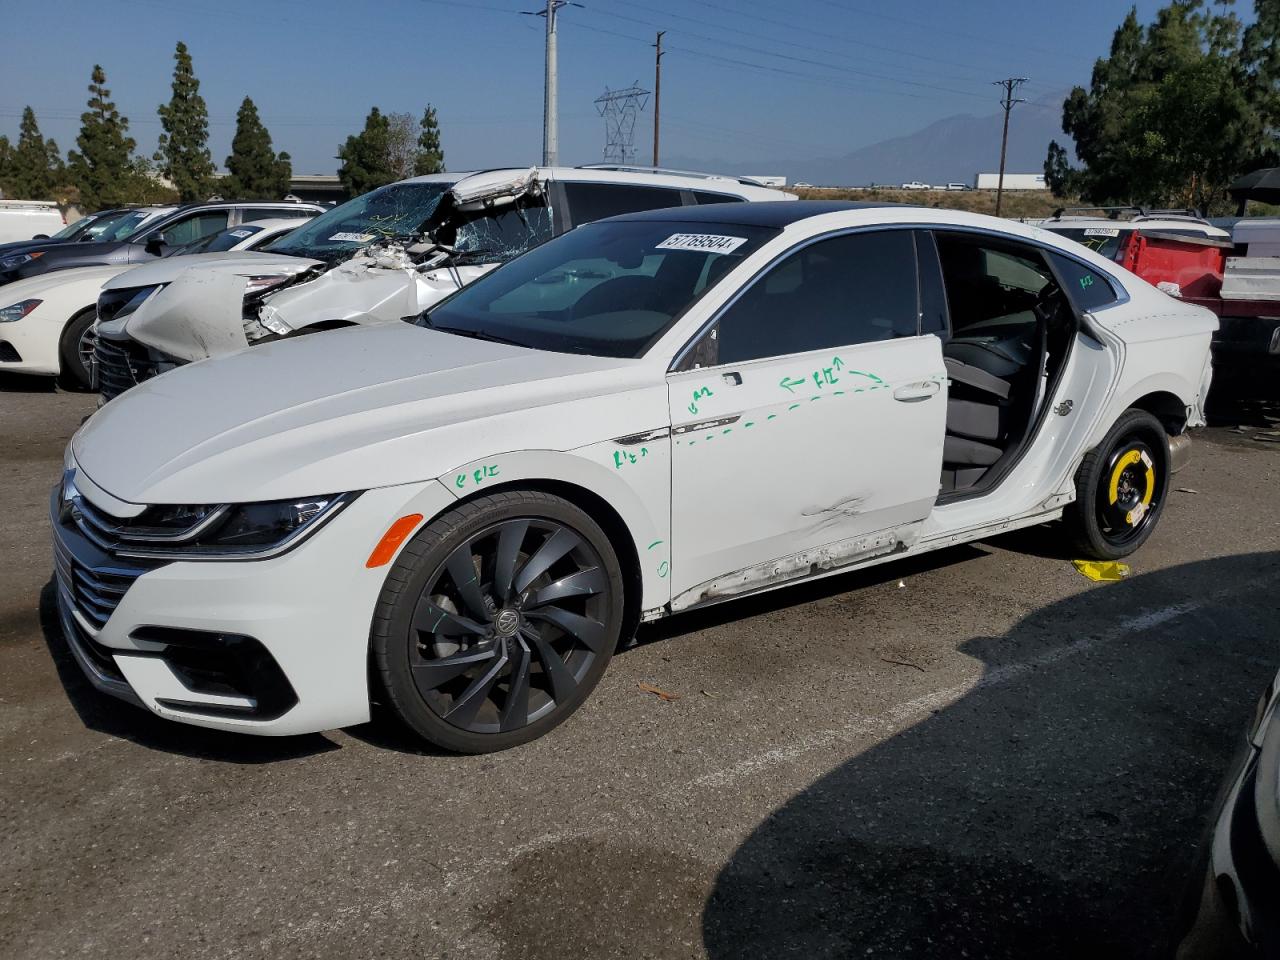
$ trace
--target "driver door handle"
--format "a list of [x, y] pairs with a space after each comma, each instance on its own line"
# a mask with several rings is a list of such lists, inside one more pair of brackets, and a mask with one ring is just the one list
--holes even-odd
[[938, 392], [941, 384], [934, 380], [910, 383], [895, 389], [893, 395], [896, 400], [903, 402], [917, 402], [927, 400]]

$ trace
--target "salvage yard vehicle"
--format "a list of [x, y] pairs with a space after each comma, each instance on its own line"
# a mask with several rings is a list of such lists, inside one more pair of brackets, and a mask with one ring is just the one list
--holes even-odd
[[[118, 264], [71, 268], [40, 275], [0, 287], [0, 372], [59, 376], [67, 386], [88, 388], [93, 380], [94, 332], [98, 295], [104, 283], [127, 269]], [[252, 250], [296, 228], [307, 220], [293, 218], [246, 223], [171, 250], [164, 258], [135, 269], [152, 269], [158, 275], [176, 276], [194, 263], [225, 259], [224, 251]]]
[[1111, 560], [1135, 551], [1154, 531], [1209, 386], [1212, 313], [1171, 299], [1102, 257], [1048, 232], [961, 211], [869, 204], [794, 202], [702, 205], [636, 213], [582, 226], [528, 252], [457, 292], [417, 320], [278, 341], [174, 370], [106, 404], [73, 436], [51, 505], [60, 617], [73, 654], [95, 687], [171, 719], [232, 731], [285, 735], [366, 722], [372, 700], [387, 703], [418, 735], [451, 750], [483, 753], [542, 736], [579, 707], [639, 622], [1058, 519], [1081, 554]]
[[218, 201], [185, 204], [176, 208], [165, 216], [149, 220], [141, 228], [89, 242], [72, 243], [48, 242], [27, 246], [19, 253], [0, 257], [0, 285], [61, 270], [84, 266], [117, 265], [119, 269], [163, 256], [176, 248], [229, 227], [264, 219], [310, 218], [324, 211], [324, 206], [298, 201]]
[[0, 241], [4, 242], [29, 240], [42, 234], [49, 235], [63, 229], [66, 224], [65, 216], [55, 202], [0, 199]]
[[159, 214], [171, 212], [174, 207], [133, 207], [106, 210], [87, 215], [67, 225], [51, 236], [40, 235], [30, 238], [0, 243], [0, 260], [25, 252], [27, 248], [50, 243], [88, 242], [108, 238], [115, 233], [117, 240]]
[[[210, 265], [162, 282], [147, 272], [133, 272], [105, 284], [99, 310], [99, 357], [104, 401], [142, 380], [182, 364], [286, 336], [410, 318], [501, 263], [577, 225], [621, 213], [686, 204], [791, 200], [794, 196], [747, 179], [639, 168], [596, 165], [591, 167], [507, 169], [425, 176], [382, 187], [339, 206], [256, 257]], [[128, 302], [135, 308], [123, 313], [116, 308]]]

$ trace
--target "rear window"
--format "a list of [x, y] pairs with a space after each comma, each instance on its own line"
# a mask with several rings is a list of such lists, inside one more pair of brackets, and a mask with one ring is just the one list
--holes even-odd
[[1057, 234], [1068, 238], [1107, 258], [1118, 262], [1125, 242], [1133, 231], [1132, 228], [1112, 227], [1085, 227], [1069, 228], [1049, 225], [1045, 228]]

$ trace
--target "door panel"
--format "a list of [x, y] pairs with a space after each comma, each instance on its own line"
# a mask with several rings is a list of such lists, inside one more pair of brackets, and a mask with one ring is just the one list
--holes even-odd
[[[914, 539], [916, 525], [928, 515], [938, 494], [946, 409], [946, 380], [939, 338], [923, 334], [669, 374], [672, 429], [672, 597], [731, 573], [828, 546], [816, 563], [839, 567], [864, 551], [869, 555], [891, 549], [898, 539]], [[812, 557], [774, 565], [778, 576], [804, 575]], [[774, 570], [744, 572], [738, 586], [750, 590], [753, 578], [775, 576]], [[863, 543], [850, 543], [883, 531], [892, 534]], [[697, 595], [675, 602], [677, 608], [701, 599]]]

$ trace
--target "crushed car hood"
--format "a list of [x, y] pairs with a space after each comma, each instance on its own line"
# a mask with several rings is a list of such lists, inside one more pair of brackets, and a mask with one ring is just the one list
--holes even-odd
[[97, 411], [73, 438], [72, 449], [79, 469], [114, 497], [133, 503], [201, 503], [246, 502], [365, 489], [433, 478], [475, 458], [516, 449], [567, 449], [629, 430], [628, 416], [645, 416], [626, 395], [649, 379], [664, 382], [642, 362], [530, 350], [397, 324], [347, 329], [274, 342], [175, 369], [126, 392]]
[[319, 264], [317, 260], [253, 251], [231, 251], [160, 258], [126, 270], [103, 289], [115, 289], [148, 286], [172, 282], [184, 270], [198, 268], [240, 275], [277, 273], [282, 274], [295, 274]]

